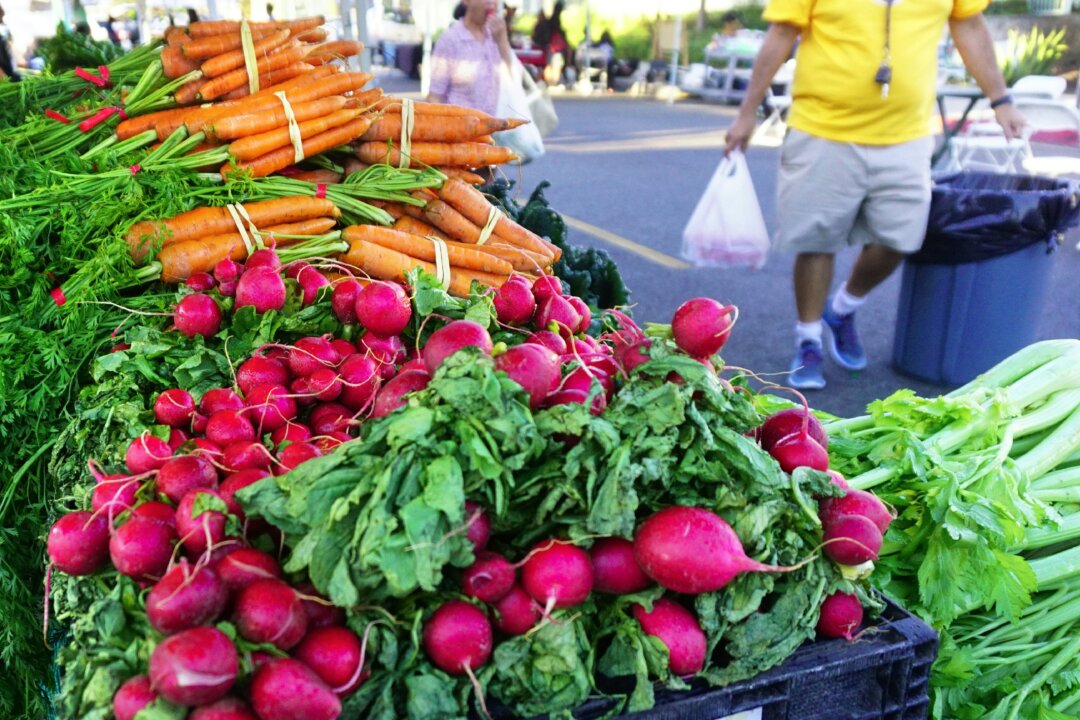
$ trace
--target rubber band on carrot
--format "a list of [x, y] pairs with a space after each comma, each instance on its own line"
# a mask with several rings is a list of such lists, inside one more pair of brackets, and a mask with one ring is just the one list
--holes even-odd
[[413, 101], [407, 98], [402, 100], [402, 117], [400, 143], [399, 164], [399, 168], [409, 168], [412, 142], [412, 136], [415, 124], [415, 109]]
[[[234, 222], [240, 235], [249, 256], [255, 251], [255, 245], [251, 236], [241, 220], [241, 212], [246, 216], [249, 223], [251, 223], [250, 217], [240, 204], [234, 203], [226, 206], [226, 207]], [[257, 231], [253, 223], [250, 227], [257, 240], [258, 238]]]
[[483, 245], [489, 240], [493, 233], [501, 213], [495, 205], [491, 205], [487, 220], [481, 231], [476, 243], [478, 245]]
[[255, 94], [260, 90], [257, 58], [255, 53], [254, 40], [249, 22], [245, 17], [241, 22], [240, 26], [241, 46], [244, 57], [244, 61], [248, 77], [250, 94]]
[[290, 104], [284, 91], [278, 91], [273, 94], [281, 100], [285, 117], [287, 122], [289, 135], [294, 151], [294, 162], [299, 163], [304, 159], [303, 142], [299, 126], [291, 104]]
[[446, 242], [439, 238], [434, 236], [426, 236], [433, 243], [435, 254], [436, 276], [443, 290], [448, 291], [451, 284], [451, 269], [449, 256]]

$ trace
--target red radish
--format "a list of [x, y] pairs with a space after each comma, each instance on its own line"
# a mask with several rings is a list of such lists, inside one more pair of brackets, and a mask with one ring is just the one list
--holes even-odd
[[580, 356], [580, 361], [583, 366], [592, 370], [598, 371], [609, 378], [613, 378], [618, 374], [620, 367], [614, 358], [608, 355], [595, 352]]
[[524, 325], [531, 320], [536, 307], [536, 299], [528, 282], [522, 275], [512, 275], [494, 294], [493, 300], [498, 320], [503, 324]]
[[332, 348], [337, 351], [339, 356], [342, 358], [357, 352], [357, 346], [353, 343], [342, 338], [333, 338], [330, 342]]
[[266, 469], [270, 467], [272, 460], [270, 452], [263, 444], [254, 441], [250, 442], [241, 441], [241, 442], [231, 444], [224, 449], [220, 463], [227, 472], [234, 473], [245, 470], [258, 469]]
[[332, 431], [318, 437], [315, 442], [316, 447], [324, 454], [331, 452], [335, 448], [343, 443], [353, 439], [348, 433], [339, 431]]
[[403, 362], [406, 357], [406, 349], [399, 335], [382, 336], [369, 331], [362, 336], [357, 343], [357, 348], [360, 354], [367, 355], [373, 359], [378, 367], [380, 377], [387, 380], [395, 375], [395, 366]]
[[424, 648], [434, 665], [452, 676], [465, 675], [486, 663], [490, 657], [493, 645], [491, 624], [483, 612], [472, 604], [458, 600], [452, 600], [441, 605], [425, 623], [422, 635]]
[[213, 271], [214, 278], [218, 283], [219, 292], [225, 297], [231, 297], [235, 295], [236, 288], [239, 277], [242, 275], [245, 269], [244, 265], [237, 263], [230, 259], [225, 259], [216, 264]]
[[194, 293], [184, 297], [178, 302], [174, 315], [174, 322], [176, 329], [187, 337], [192, 338], [198, 335], [209, 337], [217, 334], [220, 330], [223, 316], [220, 308], [215, 300], [211, 296], [200, 293]]
[[702, 670], [707, 654], [707, 639], [695, 616], [680, 604], [668, 598], [659, 598], [654, 602], [652, 612], [647, 612], [639, 603], [633, 606], [633, 614], [646, 634], [660, 639], [669, 650], [669, 669], [675, 675], [685, 677], [694, 675]]
[[109, 555], [112, 563], [120, 573], [138, 580], [148, 580], [160, 578], [167, 570], [173, 551], [173, 544], [177, 539], [177, 532], [167, 525], [145, 516], [133, 515], [114, 532], [109, 542]]
[[832, 469], [829, 469], [825, 471], [830, 477], [831, 482], [838, 487], [845, 491], [850, 489], [847, 482], [841, 473]]
[[222, 613], [228, 600], [228, 591], [216, 572], [208, 567], [190, 567], [186, 560], [182, 560], [166, 573], [151, 589], [146, 599], [147, 618], [151, 626], [163, 634], [168, 635], [212, 622]]
[[217, 284], [214, 276], [206, 272], [191, 273], [185, 282], [186, 287], [197, 292], [205, 292], [211, 290]]
[[457, 320], [449, 323], [433, 333], [422, 349], [422, 355], [425, 366], [429, 373], [433, 374], [446, 358], [466, 347], [477, 347], [484, 353], [490, 355], [492, 351], [493, 346], [490, 336], [485, 328], [477, 323], [467, 320]]
[[541, 617], [541, 609], [537, 604], [521, 586], [515, 584], [505, 596], [491, 605], [496, 613], [495, 626], [502, 633], [514, 636], [524, 634], [538, 623]]
[[564, 329], [572, 334], [578, 328], [582, 321], [581, 315], [565, 297], [558, 295], [552, 295], [538, 302], [534, 319], [534, 323], [538, 328], [551, 330], [555, 329], [559, 330]]
[[325, 627], [310, 631], [292, 655], [313, 671], [337, 694], [343, 696], [351, 694], [361, 683], [364, 670], [360, 667], [363, 651], [360, 639], [351, 631], [342, 627]]
[[362, 289], [357, 296], [355, 308], [357, 319], [363, 327], [377, 334], [385, 336], [399, 335], [407, 327], [412, 315], [412, 309], [408, 294], [400, 284], [380, 281], [371, 283]]
[[227, 537], [215, 543], [211, 550], [206, 553], [197, 554], [189, 553], [189, 557], [193, 561], [204, 564], [209, 567], [216, 568], [222, 560], [232, 553], [246, 546], [243, 540], [235, 537]]
[[[380, 385], [379, 365], [377, 360], [372, 357], [358, 353], [349, 356], [343, 360], [339, 369], [341, 380], [342, 390], [338, 400], [352, 411], [360, 411], [369, 407]], [[312, 426], [318, 431], [318, 427], [311, 421]]]
[[125, 351], [131, 348], [131, 344], [122, 342], [114, 345], [110, 348], [110, 353], [116, 353], [120, 352]]
[[223, 410], [215, 413], [208, 418], [205, 434], [208, 439], [223, 448], [238, 442], [250, 442], [256, 439], [256, 431], [250, 420], [241, 411]]
[[602, 345], [593, 338], [587, 335], [574, 335], [565, 329], [567, 348], [567, 354], [582, 356], [587, 356], [603, 352], [608, 353], [606, 346]]
[[737, 536], [728, 523], [711, 511], [695, 507], [673, 506], [653, 514], [638, 527], [634, 541], [634, 554], [639, 566], [651, 578], [667, 589], [682, 593], [697, 594], [719, 590], [742, 572], [775, 572], [791, 569], [762, 564], [747, 557]]
[[337, 371], [330, 368], [320, 368], [307, 377], [308, 391], [319, 401], [327, 402], [336, 400], [341, 394], [343, 389], [341, 379]]
[[291, 376], [287, 367], [278, 360], [260, 355], [254, 355], [239, 366], [236, 373], [236, 384], [246, 396], [254, 386], [265, 384], [278, 385], [285, 385], [290, 382]]
[[214, 388], [206, 392], [202, 397], [199, 404], [199, 413], [208, 417], [220, 411], [238, 411], [243, 409], [245, 405], [243, 399], [230, 388]]
[[284, 282], [278, 271], [263, 267], [249, 267], [240, 278], [237, 283], [235, 297], [235, 307], [239, 309], [248, 306], [253, 307], [256, 313], [264, 313], [271, 310], [279, 310], [284, 307], [286, 300], [286, 288]]
[[862, 623], [864, 611], [859, 600], [855, 595], [837, 592], [825, 598], [821, 605], [819, 619], [817, 625], [817, 631], [820, 636], [828, 638], [843, 638], [849, 641], [854, 640], [854, 633]]
[[137, 505], [132, 511], [133, 517], [142, 517], [151, 519], [162, 523], [169, 527], [174, 531], [176, 526], [175, 509], [169, 505], [161, 502], [153, 501], [148, 501]]
[[161, 424], [167, 425], [173, 428], [189, 427], [195, 412], [195, 403], [190, 393], [182, 389], [172, 388], [162, 392], [154, 402], [154, 412], [156, 421]]
[[850, 488], [844, 496], [837, 498], [825, 498], [821, 500], [819, 514], [823, 525], [830, 526], [839, 515], [860, 515], [869, 519], [877, 526], [882, 535], [886, 532], [894, 517], [882, 501], [870, 492]]
[[197, 511], [196, 505], [208, 507], [217, 499], [224, 503], [224, 499], [214, 490], [199, 488], [191, 491], [184, 495], [180, 502], [176, 512], [177, 530], [184, 548], [193, 553], [200, 554], [205, 553], [207, 549], [221, 541], [225, 536], [226, 515], [216, 510], [205, 509], [200, 512]]
[[216, 570], [223, 584], [230, 594], [235, 594], [256, 581], [270, 579], [281, 579], [282, 572], [277, 560], [270, 555], [254, 548], [239, 548], [228, 554], [217, 563]]
[[562, 282], [557, 276], [551, 275], [542, 275], [533, 282], [532, 291], [538, 303], [543, 300], [552, 296], [563, 296], [563, 291]]
[[238, 654], [232, 641], [222, 631], [212, 627], [197, 627], [171, 636], [159, 643], [152, 653], [149, 665], [152, 688], [172, 704], [190, 707], [214, 702], [227, 694], [235, 682], [239, 667]]
[[87, 511], [76, 511], [61, 516], [50, 528], [47, 541], [47, 551], [51, 562], [59, 570], [72, 576], [83, 576], [92, 575], [104, 567], [109, 557], [109, 534], [110, 524], [104, 515], [95, 515]]
[[262, 664], [255, 673], [250, 688], [251, 704], [260, 720], [336, 720], [341, 712], [341, 701], [324, 682], [310, 669], [300, 661], [289, 658], [274, 658]]
[[246, 395], [248, 406], [249, 416], [259, 435], [270, 432], [284, 425], [297, 416], [297, 406], [288, 389], [280, 385], [260, 384], [251, 389]]
[[160, 469], [173, 454], [172, 450], [166, 441], [147, 433], [143, 433], [129, 444], [125, 454], [125, 463], [129, 472], [134, 475], [139, 475], [154, 470]]
[[170, 460], [159, 470], [156, 480], [156, 486], [158, 491], [168, 497], [172, 502], [179, 503], [184, 496], [193, 490], [200, 488], [214, 489], [218, 484], [218, 474], [212, 463], [201, 455], [181, 455]]
[[319, 628], [343, 624], [345, 620], [344, 611], [340, 608], [335, 606], [318, 593], [313, 584], [306, 582], [297, 587], [303, 597], [303, 603], [308, 620], [309, 631]]
[[495, 367], [528, 392], [531, 409], [538, 409], [548, 395], [557, 389], [560, 379], [559, 357], [545, 346], [534, 344], [522, 344], [510, 348], [495, 359]]
[[[552, 407], [565, 404], [579, 404], [584, 405], [588, 404], [589, 394], [582, 390], [576, 389], [565, 389], [552, 394], [547, 399], [545, 403], [547, 407]], [[606, 407], [606, 394], [603, 392], [599, 392], [593, 398], [590, 408], [590, 412], [594, 415], [600, 415]]]
[[223, 481], [218, 489], [218, 494], [224, 501], [230, 513], [235, 516], [241, 521], [245, 520], [245, 514], [234, 494], [241, 489], [257, 482], [262, 479], [271, 476], [267, 469], [254, 469], [242, 470], [233, 474]]
[[343, 324], [350, 325], [357, 322], [355, 306], [357, 298], [362, 287], [358, 281], [350, 278], [337, 282], [334, 286], [331, 297], [331, 308], [336, 318]]
[[607, 373], [594, 368], [578, 365], [564, 378], [559, 383], [561, 390], [578, 390], [586, 394], [592, 392], [594, 384], [599, 385], [604, 392], [605, 396], [610, 396], [614, 390], [614, 382]]
[[465, 522], [468, 528], [467, 533], [467, 539], [473, 544], [475, 552], [483, 551], [486, 547], [491, 534], [491, 524], [490, 519], [480, 504], [467, 500], [465, 504], [465, 511], [466, 515]]
[[882, 534], [877, 525], [870, 519], [861, 515], [835, 515], [824, 526], [824, 553], [835, 562], [844, 565], [858, 565], [868, 561], [876, 560], [883, 541]]
[[401, 373], [413, 370], [419, 370], [427, 373], [426, 368], [421, 357], [413, 357], [402, 365], [399, 371]]
[[593, 568], [587, 552], [565, 541], [551, 539], [539, 542], [528, 554], [522, 567], [522, 586], [533, 599], [550, 609], [571, 607], [581, 604], [589, 595], [593, 586]]
[[589, 552], [594, 572], [594, 589], [599, 592], [621, 595], [634, 593], [643, 590], [652, 584], [650, 578], [642, 571], [634, 557], [634, 546], [631, 541], [618, 537], [605, 537], [595, 541]]
[[566, 342], [559, 334], [546, 330], [540, 330], [533, 333], [527, 338], [525, 342], [531, 344], [538, 344], [548, 348], [560, 356], [565, 355], [568, 351], [568, 347]]
[[215, 463], [221, 456], [223, 451], [220, 446], [204, 437], [196, 437], [191, 441], [195, 447], [191, 454], [209, 459]]
[[649, 348], [651, 345], [651, 341], [645, 339], [640, 342], [632, 344], [616, 345], [614, 354], [616, 359], [624, 373], [628, 375], [637, 367], [647, 362], [651, 359], [649, 353]]
[[151, 688], [150, 678], [145, 675], [137, 675], [124, 682], [113, 696], [113, 714], [117, 720], [134, 720], [138, 712], [155, 700], [158, 696]]
[[274, 468], [274, 472], [279, 475], [287, 473], [301, 464], [307, 461], [323, 454], [316, 444], [304, 442], [305, 443], [292, 443], [278, 453], [278, 463]]
[[790, 473], [799, 467], [806, 467], [825, 472], [828, 468], [828, 455], [826, 451], [820, 444], [807, 434], [798, 431], [783, 438], [772, 446], [768, 452], [777, 461], [784, 472]]
[[310, 305], [315, 302], [321, 289], [330, 285], [330, 281], [320, 272], [306, 263], [303, 263], [297, 272], [296, 279], [302, 291], [302, 306]]
[[204, 415], [200, 413], [196, 413], [192, 419], [191, 429], [193, 433], [198, 434], [204, 433], [208, 418]]
[[307, 615], [301, 599], [293, 588], [278, 579], [267, 579], [254, 582], [246, 586], [235, 599], [233, 617], [237, 629], [244, 638], [257, 643], [269, 642], [282, 650], [289, 650], [301, 641], [307, 630]]
[[312, 428], [317, 434], [321, 435], [336, 431], [344, 431], [348, 429], [352, 416], [352, 410], [338, 403], [325, 403], [315, 407], [308, 416], [308, 421]]
[[760, 428], [759, 441], [763, 450], [768, 451], [782, 439], [794, 433], [801, 433], [805, 421], [808, 435], [824, 448], [828, 448], [828, 438], [821, 423], [814, 414], [800, 406], [786, 409], [776, 412], [765, 419]]
[[260, 720], [249, 705], [239, 698], [227, 697], [210, 704], [198, 707], [188, 716], [186, 720]]
[[698, 297], [684, 302], [676, 311], [672, 320], [671, 326], [675, 341], [679, 348], [693, 356], [703, 358], [711, 356], [719, 351], [728, 338], [737, 315], [737, 309], [732, 305], [725, 306], [710, 298]]
[[190, 440], [190, 435], [185, 431], [178, 428], [171, 428], [167, 443], [174, 453], [181, 448], [184, 444]]
[[295, 377], [307, 377], [318, 369], [336, 367], [341, 361], [341, 357], [328, 338], [324, 337], [305, 337], [296, 341], [288, 353], [288, 367]]
[[272, 249], [266, 248], [262, 248], [251, 253], [245, 263], [246, 270], [251, 270], [257, 268], [261, 268], [273, 271], [276, 273], [281, 270], [282, 264], [280, 259], [276, 252]]
[[570, 329], [574, 332], [579, 333], [585, 333], [588, 329], [592, 321], [592, 314], [591, 310], [588, 306], [581, 298], [572, 295], [567, 297], [567, 300], [571, 306], [578, 314], [581, 319], [577, 327]]
[[312, 437], [311, 429], [305, 424], [295, 422], [291, 422], [283, 426], [276, 429], [271, 433], [271, 441], [275, 447], [279, 447], [286, 442], [304, 442]]
[[103, 511], [109, 518], [114, 518], [122, 512], [131, 508], [136, 504], [136, 494], [142, 485], [136, 480], [123, 478], [115, 480], [105, 480], [94, 487], [91, 498], [91, 509], [96, 513]]
[[383, 417], [406, 404], [405, 395], [424, 389], [430, 381], [430, 375], [422, 368], [418, 370], [409, 370], [400, 372], [380, 389], [376, 395], [372, 413], [373, 418]]
[[516, 572], [514, 566], [501, 554], [490, 551], [477, 552], [475, 561], [464, 570], [462, 582], [464, 594], [487, 603], [494, 603], [506, 595], [514, 585], [516, 580]]

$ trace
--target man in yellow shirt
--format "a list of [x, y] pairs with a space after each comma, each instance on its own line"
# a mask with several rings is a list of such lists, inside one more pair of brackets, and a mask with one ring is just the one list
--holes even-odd
[[[799, 39], [788, 131], [782, 150], [778, 190], [778, 233], [774, 248], [796, 252], [794, 282], [798, 319], [796, 326], [797, 349], [788, 383], [801, 389], [823, 388], [823, 320], [831, 357], [846, 370], [864, 369], [867, 360], [853, 320], [868, 293], [894, 271], [905, 254], [918, 250], [924, 237], [930, 199], [931, 116], [936, 93], [937, 47], [946, 24], [969, 71], [989, 99], [1007, 138], [1018, 135], [1024, 124], [1011, 99], [995, 59], [992, 40], [982, 13], [990, 0], [769, 0], [764, 16], [771, 24], [756, 60], [743, 104], [727, 135], [727, 150], [745, 149], [755, 127], [756, 113], [776, 72], [789, 57]], [[852, 244], [863, 247], [851, 273], [826, 306], [833, 277], [834, 253]]]

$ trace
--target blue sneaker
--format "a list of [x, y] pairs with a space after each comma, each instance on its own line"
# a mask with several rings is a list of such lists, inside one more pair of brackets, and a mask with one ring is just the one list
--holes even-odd
[[808, 339], [800, 345], [792, 362], [787, 380], [788, 385], [797, 389], [822, 389], [826, 384], [822, 369], [823, 363], [823, 357], [821, 347]]
[[843, 368], [854, 371], [864, 369], [867, 365], [867, 358], [854, 324], [854, 313], [841, 316], [836, 314], [832, 311], [830, 302], [821, 317], [830, 331], [827, 346], [831, 357]]

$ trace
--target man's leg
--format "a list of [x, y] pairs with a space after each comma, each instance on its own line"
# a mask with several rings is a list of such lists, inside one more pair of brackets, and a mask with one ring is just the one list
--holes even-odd
[[800, 323], [817, 323], [821, 318], [823, 309], [831, 287], [835, 255], [827, 253], [801, 253], [796, 256], [794, 267], [794, 288], [798, 318]]
[[851, 295], [858, 298], [863, 298], [875, 287], [890, 276], [904, 258], [904, 254], [890, 248], [880, 245], [865, 245], [859, 255], [846, 283], [846, 291]]

